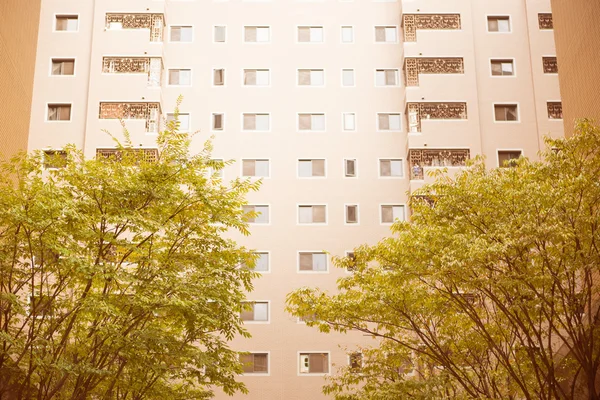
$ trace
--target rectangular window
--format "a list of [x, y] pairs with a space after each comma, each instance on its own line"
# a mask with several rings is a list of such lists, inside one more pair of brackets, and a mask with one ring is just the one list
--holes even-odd
[[247, 113], [249, 114], [243, 114], [243, 131], [269, 131], [270, 127], [270, 114], [253, 114]]
[[377, 113], [378, 121], [378, 130], [383, 131], [397, 131], [401, 129], [401, 118], [400, 114], [384, 113]]
[[498, 151], [498, 166], [501, 167], [513, 167], [516, 165], [514, 161], [521, 157], [521, 151], [519, 150], [510, 150], [506, 151]]
[[511, 32], [510, 22], [510, 18], [507, 16], [487, 16], [488, 28], [488, 32]]
[[214, 29], [214, 42], [218, 43], [222, 43], [226, 42], [226, 27], [224, 26], [215, 26]]
[[242, 162], [242, 167], [243, 171], [242, 175], [245, 177], [269, 177], [270, 170], [269, 169], [269, 160], [261, 159], [243, 159]]
[[355, 131], [356, 129], [356, 120], [355, 113], [343, 113], [343, 130], [346, 131]]
[[191, 69], [169, 69], [169, 85], [190, 86], [191, 84]]
[[207, 169], [207, 174], [209, 177], [213, 177], [222, 178], [223, 176], [224, 159], [212, 159], [208, 161], [210, 163], [208, 168]]
[[357, 160], [355, 159], [345, 159], [344, 162], [344, 171], [345, 177], [356, 177], [356, 168]]
[[37, 293], [35, 294], [30, 294], [28, 298], [29, 302], [29, 313], [33, 318], [37, 319], [41, 319], [45, 317], [52, 317], [54, 309], [53, 311], [52, 297], [48, 295], [42, 295]]
[[240, 316], [243, 321], [265, 322], [269, 322], [269, 306], [268, 302], [245, 302], [243, 305], [243, 309]]
[[354, 41], [353, 28], [352, 26], [342, 26], [341, 31], [341, 37], [342, 43], [351, 43]]
[[363, 361], [363, 354], [359, 352], [354, 352], [349, 355], [349, 365], [351, 370], [355, 373], [360, 371], [362, 367]]
[[379, 43], [397, 43], [397, 28], [392, 26], [376, 26], [375, 29], [375, 41]]
[[514, 76], [514, 64], [513, 60], [491, 60], [491, 70], [492, 76]]
[[170, 33], [170, 42], [192, 42], [193, 34], [193, 30], [192, 26], [171, 26]]
[[326, 205], [302, 205], [298, 207], [298, 220], [300, 224], [305, 224], [326, 223]]
[[346, 205], [345, 208], [345, 222], [348, 224], [354, 224], [358, 223], [358, 205]]
[[325, 159], [299, 159], [298, 162], [298, 177], [325, 177]]
[[376, 86], [398, 86], [398, 69], [376, 69]]
[[248, 354], [240, 354], [240, 361], [243, 365], [243, 370], [244, 374], [268, 374], [269, 370], [268, 361], [268, 353], [252, 353]]
[[353, 272], [356, 268], [356, 257], [354, 252], [350, 251], [346, 251], [346, 256], [348, 263], [346, 269], [347, 272]]
[[298, 69], [298, 86], [324, 86], [324, 70], [320, 69]]
[[380, 177], [403, 177], [403, 161], [400, 159], [380, 159]]
[[354, 74], [354, 69], [343, 69], [342, 72], [342, 86], [349, 87], [353, 86], [355, 85]]
[[219, 131], [223, 130], [224, 128], [224, 114], [222, 113], [213, 113], [212, 116], [212, 130]]
[[[190, 114], [188, 113], [179, 113], [178, 116], [179, 125], [178, 130], [181, 132], [188, 132], [190, 128]], [[169, 122], [175, 120], [175, 117], [173, 113], [168, 113], [167, 116], [167, 122]]]
[[323, 42], [324, 38], [323, 31], [323, 27], [317, 26], [311, 27], [307, 26], [298, 27], [298, 42], [307, 43], [316, 43]]
[[249, 223], [264, 224], [269, 224], [269, 205], [244, 205], [242, 210], [246, 213], [255, 212], [259, 215], [255, 217], [248, 220]]
[[71, 104], [48, 104], [48, 108], [47, 121], [71, 121]]
[[66, 151], [62, 150], [43, 150], [43, 167], [46, 169], [53, 169], [62, 168], [66, 166], [67, 160], [67, 155]]
[[517, 105], [511, 104], [495, 104], [494, 107], [495, 121], [518, 121], [518, 110]]
[[329, 373], [329, 353], [299, 353], [299, 370], [300, 374], [325, 374]]
[[303, 114], [298, 114], [298, 126], [300, 131], [325, 131], [325, 114], [307, 114], [301, 113]]
[[75, 59], [52, 59], [52, 70], [51, 75], [74, 75], [74, 67]]
[[258, 252], [254, 253], [257, 257], [255, 261], [254, 270], [255, 271], [264, 272], [268, 272], [270, 268], [269, 265], [269, 253], [265, 252]]
[[71, 32], [78, 31], [78, 15], [57, 15], [55, 23], [55, 31], [69, 31]]
[[266, 69], [244, 69], [244, 86], [268, 86], [270, 83], [270, 70]]
[[323, 272], [327, 271], [327, 257], [326, 253], [320, 252], [299, 252], [299, 271], [316, 271]]
[[394, 222], [397, 220], [403, 221], [405, 218], [404, 205], [381, 205], [381, 222], [385, 224]]
[[244, 41], [251, 43], [266, 43], [270, 41], [270, 27], [264, 26], [246, 26], [244, 29]]
[[225, 77], [225, 70], [223, 69], [213, 69], [213, 85], [216, 86], [224, 86], [225, 82], [224, 83]]

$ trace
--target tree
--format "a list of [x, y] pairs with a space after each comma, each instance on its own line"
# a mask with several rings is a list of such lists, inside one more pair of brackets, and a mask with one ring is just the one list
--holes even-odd
[[242, 210], [245, 193], [257, 189], [258, 184], [237, 180], [227, 185], [210, 172], [223, 167], [223, 163], [210, 160], [210, 142], [197, 156], [189, 153], [190, 137], [177, 132], [178, 123], [173, 121], [157, 136], [158, 152], [134, 149], [126, 129], [124, 142], [111, 154], [94, 159], [84, 159], [83, 153], [70, 145], [63, 151], [21, 155], [0, 164], [4, 177], [0, 185], [0, 399], [203, 399], [211, 397], [213, 388], [218, 387], [230, 394], [247, 389], [234, 379], [242, 370], [238, 354], [228, 347], [227, 341], [235, 335], [249, 336], [239, 317], [241, 304], [250, 289], [255, 273], [239, 264], [254, 262], [251, 253], [222, 234], [229, 229], [248, 234], [247, 217]]
[[317, 319], [306, 324], [318, 327], [322, 332], [358, 330], [374, 336], [377, 344], [364, 349], [361, 374], [346, 366], [329, 380], [323, 390], [339, 399], [396, 399], [400, 398], [445, 399], [599, 399], [600, 395], [597, 379], [600, 362], [599, 292], [600, 266], [600, 129], [583, 120], [572, 138], [546, 141], [549, 149], [542, 154], [542, 161], [534, 162], [523, 158], [503, 168], [487, 169], [480, 157], [453, 180], [441, 174], [434, 184], [425, 187], [411, 200], [412, 222], [398, 222], [392, 227], [393, 235], [372, 246], [362, 246], [354, 250], [354, 259], [336, 258], [339, 267], [352, 267], [353, 274], [338, 281], [338, 293], [330, 294], [314, 288], [301, 288], [288, 295], [288, 311], [298, 316], [313, 312]]

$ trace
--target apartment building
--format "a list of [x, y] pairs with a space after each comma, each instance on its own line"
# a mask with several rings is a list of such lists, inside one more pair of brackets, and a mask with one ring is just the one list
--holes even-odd
[[410, 194], [431, 179], [427, 172], [444, 166], [453, 174], [475, 155], [484, 155], [492, 167], [521, 155], [535, 158], [545, 136], [562, 137], [563, 128], [549, 0], [260, 0], [108, 0], [84, 2], [76, 0], [42, 0], [29, 147], [54, 153], [70, 142], [82, 147], [89, 158], [112, 151], [114, 143], [102, 130], [118, 133], [121, 129], [118, 118], [126, 118], [133, 142], [152, 153], [158, 129], [174, 108], [178, 95], [184, 96], [180, 117], [182, 131], [198, 131], [191, 147], [199, 151], [207, 138], [214, 136], [214, 158], [236, 160], [222, 172], [225, 181], [239, 177], [264, 180], [261, 191], [250, 194], [248, 209], [262, 213], [252, 222], [251, 237], [234, 237], [261, 255], [256, 267], [262, 274], [249, 298], [254, 308], [242, 315], [253, 338], [233, 340], [233, 348], [250, 352], [243, 377], [251, 394], [234, 398], [285, 399], [322, 398], [323, 376], [350, 362], [352, 348], [374, 344], [360, 333], [322, 335], [283, 311], [286, 293], [301, 286], [316, 286], [333, 291], [336, 281], [350, 272], [333, 267], [329, 255], [345, 255], [361, 243], [373, 243], [388, 235], [393, 220], [408, 218], [407, 202]]

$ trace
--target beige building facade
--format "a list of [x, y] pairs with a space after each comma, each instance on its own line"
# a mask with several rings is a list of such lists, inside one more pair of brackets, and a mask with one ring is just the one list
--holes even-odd
[[204, 141], [214, 135], [214, 158], [237, 161], [223, 170], [223, 180], [245, 177], [264, 180], [260, 191], [250, 195], [248, 208], [262, 213], [252, 224], [252, 236], [238, 240], [261, 254], [257, 268], [263, 273], [249, 297], [254, 309], [242, 315], [253, 338], [233, 340], [234, 349], [251, 352], [243, 379], [250, 391], [248, 399], [286, 399], [322, 398], [323, 376], [348, 363], [348, 350], [374, 343], [359, 333], [322, 335], [284, 312], [286, 294], [299, 287], [316, 286], [333, 291], [336, 280], [350, 273], [332, 266], [330, 255], [343, 256], [362, 243], [373, 243], [386, 236], [394, 218], [407, 219], [409, 194], [427, 182], [429, 170], [447, 166], [451, 172], [460, 169], [468, 158], [484, 154], [491, 167], [522, 154], [535, 159], [545, 136], [562, 137], [563, 127], [549, 0], [415, 0], [393, 1], [357, 0], [127, 0], [42, 0], [29, 147], [54, 152], [71, 142], [82, 148], [90, 158], [115, 146], [104, 130], [120, 133], [119, 117], [125, 118], [134, 143], [142, 148], [154, 148], [157, 131], [173, 109], [179, 95], [184, 95], [180, 118], [182, 130], [197, 131], [192, 147], [199, 152]]

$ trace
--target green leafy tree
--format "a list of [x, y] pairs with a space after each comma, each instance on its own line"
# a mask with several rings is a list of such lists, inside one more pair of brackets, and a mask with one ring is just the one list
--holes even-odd
[[177, 132], [178, 122], [172, 121], [158, 136], [158, 154], [133, 148], [128, 132], [112, 156], [84, 160], [83, 153], [70, 146], [53, 156], [46, 154], [21, 155], [0, 165], [4, 177], [0, 185], [0, 399], [206, 399], [217, 386], [227, 393], [246, 392], [244, 385], [235, 379], [241, 368], [238, 354], [229, 348], [227, 342], [236, 335], [248, 336], [239, 317], [241, 305], [256, 273], [239, 265], [254, 262], [251, 253], [223, 235], [228, 229], [247, 234], [247, 216], [242, 210], [246, 193], [257, 189], [259, 184], [236, 180], [226, 185], [210, 171], [223, 168], [223, 163], [210, 160], [210, 142], [197, 156], [189, 153], [190, 136]]
[[425, 187], [411, 201], [412, 214], [411, 223], [399, 222], [393, 226], [393, 236], [374, 245], [355, 248], [355, 259], [336, 258], [337, 265], [353, 269], [352, 275], [339, 280], [337, 293], [331, 294], [312, 288], [301, 288], [288, 295], [288, 311], [298, 316], [313, 313], [317, 320], [306, 322], [324, 332], [358, 330], [374, 336], [377, 344], [363, 350], [363, 364], [360, 372], [347, 366], [330, 378], [323, 390], [339, 399], [594, 399], [600, 398], [597, 380], [600, 363], [599, 289], [600, 280], [600, 129], [583, 120], [573, 138], [547, 141], [548, 149], [539, 162], [522, 159], [504, 168], [486, 169], [483, 159], [478, 159], [453, 180], [441, 174], [434, 184]]

